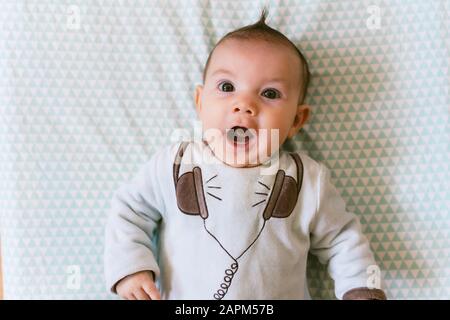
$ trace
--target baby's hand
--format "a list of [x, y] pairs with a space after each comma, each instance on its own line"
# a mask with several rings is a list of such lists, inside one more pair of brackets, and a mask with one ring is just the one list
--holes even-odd
[[151, 271], [141, 271], [130, 275], [122, 279], [117, 283], [116, 287], [116, 291], [119, 296], [124, 299], [129, 300], [161, 300], [160, 294], [154, 283], [153, 276]]

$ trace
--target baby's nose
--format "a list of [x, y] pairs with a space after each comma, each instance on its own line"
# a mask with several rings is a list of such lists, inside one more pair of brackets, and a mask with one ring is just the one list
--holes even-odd
[[249, 99], [241, 99], [240, 101], [235, 103], [233, 109], [233, 113], [245, 113], [249, 115], [253, 116], [257, 114], [257, 108], [256, 104], [253, 100]]
[[251, 106], [242, 106], [244, 107], [239, 106], [235, 106], [233, 110], [234, 113], [239, 113], [241, 112], [246, 113], [250, 115], [256, 115], [255, 108]]

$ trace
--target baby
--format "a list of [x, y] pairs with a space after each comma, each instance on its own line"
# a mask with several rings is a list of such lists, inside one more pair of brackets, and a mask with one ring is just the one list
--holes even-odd
[[202, 85], [196, 86], [195, 97], [196, 111], [202, 123], [202, 138], [172, 144], [155, 153], [133, 180], [115, 192], [106, 228], [105, 249], [105, 272], [107, 289], [125, 299], [152, 300], [162, 299], [310, 299], [307, 287], [306, 270], [308, 251], [317, 256], [322, 263], [328, 263], [330, 275], [334, 279], [336, 296], [340, 299], [385, 299], [384, 293], [371, 279], [370, 270], [377, 270], [375, 260], [356, 216], [346, 211], [344, 202], [330, 180], [329, 169], [306, 155], [283, 150], [280, 146], [295, 135], [309, 118], [309, 106], [304, 104], [309, 78], [307, 62], [295, 45], [281, 33], [264, 24], [267, 14], [264, 9], [258, 22], [229, 33], [222, 38], [211, 52], [205, 66]]

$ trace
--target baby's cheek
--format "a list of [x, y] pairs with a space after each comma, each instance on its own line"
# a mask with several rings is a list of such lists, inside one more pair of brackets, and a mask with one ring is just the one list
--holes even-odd
[[211, 110], [209, 110], [203, 114], [203, 118], [201, 119], [203, 126], [204, 130], [207, 129], [213, 129], [220, 130], [220, 117], [218, 117], [217, 111]]
[[221, 130], [215, 127], [210, 127], [205, 130], [204, 128], [203, 135], [204, 139], [209, 143], [213, 144], [214, 143], [218, 143], [221, 139], [222, 135]]

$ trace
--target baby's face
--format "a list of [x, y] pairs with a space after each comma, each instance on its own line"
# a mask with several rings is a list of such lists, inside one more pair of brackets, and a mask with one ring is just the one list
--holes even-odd
[[[270, 43], [262, 40], [251, 40], [227, 39], [216, 48], [211, 58], [205, 81], [204, 86], [197, 86], [195, 96], [196, 109], [203, 126], [203, 137], [217, 157], [223, 162], [234, 167], [249, 167], [258, 165], [268, 160], [271, 155], [276, 152], [286, 139], [294, 136], [308, 118], [309, 107], [305, 105], [298, 105], [301, 76], [300, 59], [293, 50], [283, 45]], [[230, 129], [240, 127], [235, 131]]]

